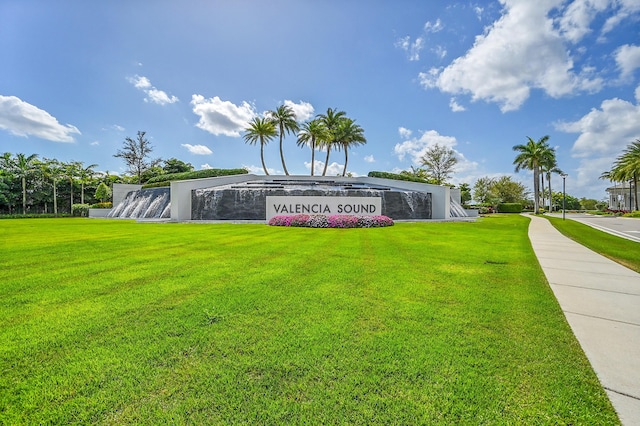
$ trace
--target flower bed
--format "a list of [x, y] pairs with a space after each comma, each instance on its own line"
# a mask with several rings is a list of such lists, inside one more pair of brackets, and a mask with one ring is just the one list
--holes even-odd
[[298, 214], [296, 215], [281, 215], [272, 217], [269, 221], [267, 225], [276, 226], [306, 227], [315, 228], [364, 228], [392, 226], [394, 223], [392, 219], [386, 216], [333, 215], [316, 215]]

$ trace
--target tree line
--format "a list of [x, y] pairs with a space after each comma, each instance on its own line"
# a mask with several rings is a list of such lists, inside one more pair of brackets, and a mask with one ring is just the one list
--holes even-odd
[[[130, 176], [123, 176], [112, 174], [108, 171], [102, 172], [95, 171], [96, 164], [87, 165], [80, 161], [66, 162], [50, 158], [41, 158], [36, 154], [27, 155], [22, 153], [13, 154], [6, 152], [0, 156], [0, 213], [9, 214], [68, 214], [72, 212], [74, 204], [94, 204], [107, 202], [111, 196], [111, 189], [114, 183], [140, 183], [160, 174], [176, 173], [194, 170], [193, 166], [175, 158], [164, 160], [154, 160], [152, 164], [145, 161], [150, 151], [139, 161], [134, 161], [139, 167], [130, 166]], [[124, 146], [115, 156], [132, 151], [127, 149], [127, 140]], [[139, 132], [139, 137], [144, 140], [144, 132]]]

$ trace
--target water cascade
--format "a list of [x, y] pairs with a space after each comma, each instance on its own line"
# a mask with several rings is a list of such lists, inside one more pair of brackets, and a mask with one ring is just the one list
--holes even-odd
[[402, 190], [395, 188], [356, 182], [284, 180], [264, 180], [247, 182], [193, 190], [191, 198], [191, 216], [193, 220], [264, 220], [266, 216], [266, 196], [273, 196], [346, 197], [380, 197], [381, 201], [382, 214], [398, 220], [407, 219], [431, 219], [431, 194], [426, 192]]
[[150, 188], [128, 193], [124, 200], [120, 203], [109, 213], [108, 217], [117, 218], [144, 218], [148, 219], [153, 218], [170, 218], [170, 188]]
[[468, 215], [465, 210], [457, 201], [452, 198], [450, 200], [450, 216], [453, 217], [468, 217]]

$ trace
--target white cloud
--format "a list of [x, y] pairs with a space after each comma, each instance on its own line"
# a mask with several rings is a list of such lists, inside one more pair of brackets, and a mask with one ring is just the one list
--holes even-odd
[[[422, 133], [420, 138], [413, 137], [395, 145], [394, 152], [398, 157], [400, 161], [404, 160], [405, 156], [409, 156], [413, 164], [420, 164], [420, 158], [426, 153], [427, 149], [437, 144], [453, 148], [457, 143], [456, 138], [454, 137], [440, 135], [436, 130], [430, 130]], [[408, 139], [410, 137], [411, 133], [404, 132]]]
[[314, 107], [309, 103], [302, 101], [300, 103], [296, 103], [290, 100], [285, 100], [284, 105], [288, 106], [295, 112], [296, 118], [298, 122], [303, 122], [308, 120], [314, 116]]
[[435, 33], [441, 31], [444, 27], [439, 18], [433, 23], [429, 21], [425, 23], [424, 28], [425, 32]]
[[199, 145], [181, 144], [181, 146], [187, 148], [188, 150], [191, 154], [200, 155], [209, 155], [213, 153], [208, 147], [203, 145]]
[[204, 164], [203, 163], [200, 167], [201, 170], [207, 170], [212, 169], [214, 168], [207, 163]]
[[409, 36], [405, 36], [405, 37], [398, 39], [395, 44], [395, 47], [399, 48], [405, 51], [407, 54], [409, 61], [415, 61], [419, 60], [421, 52], [425, 46], [425, 40], [423, 37], [419, 37], [412, 43]]
[[[316, 176], [321, 174], [323, 170], [324, 162], [319, 160], [315, 160], [314, 163], [315, 167], [314, 168], [314, 175], [316, 175]], [[307, 170], [311, 171], [311, 162], [309, 161], [305, 161], [304, 164]]]
[[640, 46], [630, 45], [626, 44], [617, 49], [615, 53], [615, 59], [618, 67], [621, 71], [621, 77], [624, 78], [630, 76], [636, 69], [640, 68]]
[[[259, 175], [264, 175], [264, 170], [262, 166], [246, 165], [242, 165], [244, 166], [242, 167], [247, 169], [249, 173]], [[267, 167], [267, 170], [270, 175], [273, 175], [277, 173], [275, 169]]]
[[112, 126], [115, 130], [122, 132], [125, 131], [125, 128], [119, 125], [116, 124]]
[[582, 39], [585, 35], [591, 32], [591, 24], [597, 13], [604, 11], [609, 7], [610, 0], [575, 0], [569, 4], [563, 14], [558, 20], [558, 25], [562, 36], [571, 42], [576, 43]]
[[516, 110], [528, 99], [531, 89], [540, 89], [550, 96], [556, 98], [580, 91], [598, 91], [604, 82], [598, 78], [592, 79], [588, 72], [575, 72], [573, 62], [565, 46], [565, 41], [554, 26], [552, 20], [547, 16], [550, 11], [563, 5], [563, 0], [543, 0], [536, 2], [520, 0], [502, 0], [504, 8], [502, 17], [486, 29], [484, 34], [477, 36], [473, 47], [463, 56], [457, 58], [444, 69], [432, 69], [427, 73], [420, 73], [419, 80], [423, 87], [428, 88], [436, 87], [443, 92], [454, 94], [469, 94], [473, 101], [482, 100], [498, 103], [503, 112]]
[[89, 144], [92, 146], [98, 146], [100, 145], [99, 141], [94, 141]]
[[464, 111], [467, 109], [463, 106], [458, 104], [455, 98], [452, 97], [450, 100], [449, 106], [453, 112], [459, 112]]
[[622, 21], [627, 18], [639, 13], [640, 11], [640, 3], [636, 0], [619, 0], [614, 3], [617, 8], [613, 16], [609, 17], [603, 26], [602, 33], [605, 34], [611, 31]]
[[176, 96], [170, 96], [165, 92], [156, 88], [152, 85], [150, 81], [147, 77], [137, 75], [132, 78], [128, 78], [129, 82], [134, 85], [134, 87], [143, 91], [147, 96], [144, 100], [146, 102], [150, 102], [161, 105], [170, 104], [180, 101]]
[[412, 134], [412, 131], [403, 127], [399, 127], [398, 132], [401, 138], [406, 139], [410, 138]]
[[20, 136], [27, 137], [31, 135], [47, 140], [58, 142], [74, 142], [73, 134], [81, 134], [79, 130], [74, 126], [68, 124], [64, 125], [60, 124], [55, 117], [51, 116], [49, 113], [14, 96], [6, 96], [0, 95], [0, 129], [4, 129], [15, 135]]
[[417, 166], [421, 166], [421, 158], [426, 152], [430, 148], [437, 144], [441, 146], [445, 146], [453, 150], [458, 161], [455, 167], [455, 173], [472, 173], [476, 171], [479, 163], [468, 160], [462, 153], [455, 149], [457, 142], [455, 137], [440, 135], [436, 130], [422, 131], [420, 138], [413, 137], [398, 144], [394, 147], [394, 152], [398, 157], [400, 161], [404, 160], [405, 156], [409, 156], [413, 165]]
[[640, 135], [640, 102], [637, 97], [640, 93], [640, 85], [636, 90], [636, 104], [617, 98], [605, 100], [600, 104], [600, 109], [595, 108], [578, 120], [573, 122], [562, 122], [555, 124], [558, 130], [568, 133], [580, 133], [573, 146], [572, 150], [575, 156], [587, 158], [592, 156], [615, 155], [619, 154], [626, 146]]
[[447, 50], [442, 47], [442, 46], [439, 45], [434, 48], [430, 50], [437, 55], [440, 59], [444, 59], [445, 58], [447, 54]]
[[248, 124], [251, 119], [257, 115], [254, 107], [250, 104], [244, 101], [240, 105], [236, 105], [228, 101], [223, 101], [218, 97], [206, 99], [202, 96], [193, 94], [191, 104], [193, 107], [193, 112], [200, 117], [199, 121], [196, 126], [214, 135], [222, 135], [234, 137], [239, 137]]
[[603, 188], [608, 184], [597, 178], [604, 172], [610, 170], [616, 157], [620, 155], [626, 147], [640, 136], [640, 85], [635, 90], [636, 103], [615, 98], [602, 101], [599, 109], [594, 108], [577, 121], [556, 123], [555, 127], [560, 131], [579, 134], [572, 148], [572, 155], [580, 159], [579, 165], [576, 169], [577, 175], [572, 180], [572, 185], [578, 188], [595, 193], [594, 188]]
[[364, 161], [368, 163], [374, 163], [375, 161], [375, 159], [373, 155], [368, 155], [364, 157]]
[[[342, 175], [343, 170], [344, 168], [344, 164], [340, 164], [336, 162], [331, 162], [327, 167], [326, 177], [327, 176], [335, 176]], [[321, 173], [324, 167], [324, 162], [322, 162], [322, 166]]]

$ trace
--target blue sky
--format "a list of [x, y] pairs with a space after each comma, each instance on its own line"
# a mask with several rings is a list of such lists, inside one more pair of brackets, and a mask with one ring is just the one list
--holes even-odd
[[[608, 182], [597, 179], [629, 143], [640, 137], [640, 0], [362, 1], [351, 0], [295, 1], [140, 1], [0, 0], [0, 152], [22, 153], [98, 165], [97, 170], [123, 174], [126, 169], [121, 159], [113, 157], [126, 137], [135, 137], [138, 130], [146, 131], [154, 147], [153, 156], [165, 159], [176, 157], [199, 168], [246, 168], [261, 175], [259, 148], [245, 144], [241, 136], [248, 120], [287, 102], [303, 120], [332, 108], [342, 110], [364, 128], [368, 143], [349, 152], [349, 172], [363, 176], [371, 170], [398, 171], [419, 166], [419, 157], [436, 142], [452, 147], [460, 159], [451, 182], [473, 184], [479, 177], [509, 175], [531, 188], [531, 173], [514, 173], [512, 146], [547, 135], [556, 149], [559, 167], [568, 174], [566, 191], [575, 196], [603, 199]], [[285, 138], [285, 160], [291, 174], [310, 174], [310, 149], [297, 147], [293, 135]], [[276, 139], [266, 146], [265, 159], [271, 173], [283, 174]], [[337, 151], [330, 156], [329, 174], [341, 173], [345, 154]], [[316, 154], [316, 170], [321, 170], [324, 153]]]

